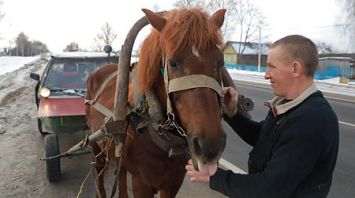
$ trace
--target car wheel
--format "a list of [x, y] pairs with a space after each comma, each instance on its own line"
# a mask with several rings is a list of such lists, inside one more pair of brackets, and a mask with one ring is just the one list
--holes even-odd
[[[44, 154], [45, 158], [56, 156], [60, 154], [59, 151], [59, 145], [58, 136], [54, 134], [49, 134], [44, 137]], [[54, 158], [45, 161], [46, 163], [46, 171], [47, 179], [51, 182], [59, 181], [61, 173], [60, 166], [60, 158]]]
[[43, 131], [42, 125], [42, 121], [41, 120], [37, 118], [37, 121], [38, 129], [41, 135], [44, 135], [42, 136], [49, 134], [47, 132]]

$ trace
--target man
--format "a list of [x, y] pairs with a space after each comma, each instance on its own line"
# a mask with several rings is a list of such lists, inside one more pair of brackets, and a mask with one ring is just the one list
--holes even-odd
[[[193, 182], [208, 182], [211, 189], [218, 191], [230, 197], [243, 198], [289, 198], [322, 198], [327, 196], [332, 182], [332, 176], [337, 158], [339, 139], [339, 130], [337, 117], [333, 110], [320, 91], [316, 89], [313, 79], [318, 63], [318, 56], [315, 44], [309, 39], [299, 35], [292, 35], [283, 38], [273, 43], [269, 51], [265, 79], [269, 80], [274, 93], [276, 97], [265, 103], [270, 109], [268, 114], [263, 122], [255, 122], [244, 117], [237, 110], [237, 93], [232, 87], [224, 88], [225, 98], [225, 119], [242, 139], [253, 147], [249, 155], [248, 167], [250, 172], [244, 175], [235, 173], [218, 168], [213, 168], [214, 165], [209, 165], [199, 172], [194, 169], [190, 161], [186, 168]], [[206, 169], [215, 171], [205, 171]]]

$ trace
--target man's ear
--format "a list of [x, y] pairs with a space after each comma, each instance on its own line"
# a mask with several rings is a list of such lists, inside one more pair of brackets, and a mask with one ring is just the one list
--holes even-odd
[[292, 73], [293, 71], [293, 76], [295, 77], [299, 77], [301, 74], [305, 72], [305, 69], [303, 64], [302, 64], [298, 61], [294, 61], [292, 64], [293, 69]]

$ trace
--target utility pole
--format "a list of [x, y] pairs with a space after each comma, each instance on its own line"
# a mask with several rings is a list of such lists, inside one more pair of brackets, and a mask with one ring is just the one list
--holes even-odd
[[12, 53], [11, 55], [13, 41], [9, 40], [9, 54], [7, 55], [12, 56]]
[[258, 72], [260, 72], [261, 62], [261, 26], [257, 27], [259, 28], [259, 45], [258, 48], [259, 46], [258, 53]]

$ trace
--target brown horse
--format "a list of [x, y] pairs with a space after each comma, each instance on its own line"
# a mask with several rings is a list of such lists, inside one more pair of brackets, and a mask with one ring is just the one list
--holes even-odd
[[[143, 10], [149, 22], [154, 28], [141, 46], [139, 61], [135, 68], [137, 74], [136, 78], [137, 84], [130, 80], [128, 107], [133, 108], [137, 107], [134, 91], [141, 95], [151, 92], [155, 95], [164, 115], [170, 112], [170, 116], [174, 113], [173, 120], [176, 128], [171, 133], [184, 139], [187, 143], [190, 156], [197, 160], [199, 164], [205, 164], [216, 162], [220, 157], [226, 142], [221, 120], [221, 90], [220, 85], [222, 80], [220, 71], [224, 64], [223, 54], [221, 50], [223, 43], [218, 30], [223, 24], [225, 10], [220, 10], [209, 16], [200, 9], [178, 9], [159, 14], [154, 13], [148, 10]], [[127, 190], [126, 171], [132, 175], [133, 197], [152, 197], [159, 191], [162, 198], [175, 197], [183, 181], [185, 174], [185, 166], [189, 157], [185, 154], [171, 156], [159, 146], [148, 131], [148, 127], [143, 127], [138, 133], [136, 125], [130, 122], [122, 156], [122, 162], [119, 174], [119, 197], [128, 197]], [[106, 197], [105, 191], [103, 187], [103, 171], [107, 163], [107, 158], [114, 158], [115, 143], [107, 139], [100, 142], [92, 144], [98, 175], [97, 184], [99, 197]], [[108, 76], [117, 70], [117, 65], [112, 64], [103, 67], [91, 74], [87, 81], [87, 99], [92, 100], [100, 87]], [[115, 78], [109, 81], [96, 101], [109, 109], [113, 109], [114, 102]], [[91, 106], [86, 107], [88, 127], [94, 132], [101, 127], [105, 119], [104, 115]], [[175, 84], [178, 88], [171, 91], [169, 81], [172, 85], [174, 80], [178, 80]], [[182, 87], [178, 87], [186, 81], [188, 85]], [[192, 77], [185, 81], [185, 77]], [[203, 81], [206, 77], [209, 80]]]

